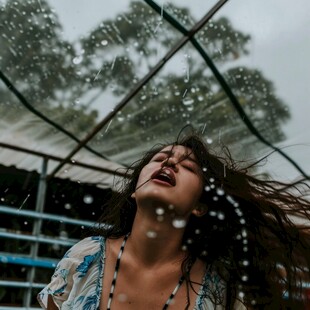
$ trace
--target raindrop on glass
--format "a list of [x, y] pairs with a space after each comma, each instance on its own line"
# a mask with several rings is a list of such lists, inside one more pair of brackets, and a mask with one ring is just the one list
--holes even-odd
[[194, 101], [192, 98], [188, 97], [187, 97], [183, 99], [182, 102], [185, 106], [188, 106], [193, 105]]
[[81, 55], [74, 57], [72, 61], [74, 65], [75, 63], [76, 65], [81, 63], [83, 59], [83, 56]]
[[118, 112], [117, 115], [117, 119], [119, 122], [123, 122], [125, 119], [124, 114], [123, 116], [122, 112]]

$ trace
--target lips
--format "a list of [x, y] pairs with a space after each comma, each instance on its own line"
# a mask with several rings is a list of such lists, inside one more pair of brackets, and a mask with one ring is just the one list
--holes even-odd
[[171, 168], [161, 168], [153, 173], [151, 177], [151, 179], [156, 180], [158, 180], [162, 182], [167, 183], [172, 186], [174, 186], [176, 185], [176, 181], [174, 173]]

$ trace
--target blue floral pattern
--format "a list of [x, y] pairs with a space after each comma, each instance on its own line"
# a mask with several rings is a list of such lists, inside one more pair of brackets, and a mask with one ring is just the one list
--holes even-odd
[[[101, 296], [105, 258], [105, 238], [96, 236], [83, 239], [72, 247], [58, 264], [52, 277], [51, 281], [38, 295], [38, 301], [43, 309], [47, 309], [48, 296], [51, 295], [55, 303], [59, 309], [64, 310], [74, 309], [75, 310], [98, 310]], [[216, 306], [210, 297], [210, 291], [215, 291], [220, 292], [222, 296], [225, 295], [225, 287], [217, 275], [211, 272], [206, 272], [204, 279], [203, 284], [197, 297], [194, 310], [207, 310], [211, 309], [222, 310], [223, 306]], [[242, 307], [238, 307], [234, 309], [245, 309]]]

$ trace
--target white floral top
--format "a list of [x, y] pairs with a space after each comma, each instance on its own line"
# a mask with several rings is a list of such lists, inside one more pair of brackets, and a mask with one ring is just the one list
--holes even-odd
[[[105, 254], [105, 238], [98, 236], [94, 237], [89, 237], [82, 240], [69, 249], [57, 266], [50, 282], [38, 295], [38, 300], [43, 309], [47, 309], [48, 294], [52, 296], [55, 303], [59, 309], [65, 310], [69, 309], [80, 310], [95, 310], [99, 309], [104, 272]], [[202, 286], [196, 300], [195, 306], [194, 310], [208, 310], [212, 309], [221, 310], [223, 306], [215, 306], [210, 299], [205, 297], [207, 292], [212, 287], [216, 287], [216, 291], [223, 297], [225, 288], [222, 281], [214, 273], [206, 272]]]

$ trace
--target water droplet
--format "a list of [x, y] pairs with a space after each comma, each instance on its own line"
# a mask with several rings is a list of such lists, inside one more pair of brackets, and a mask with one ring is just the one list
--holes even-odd
[[184, 251], [187, 251], [187, 246], [186, 245], [182, 245], [181, 249]]
[[241, 218], [240, 220], [240, 224], [244, 225], [246, 223], [244, 218]]
[[196, 229], [195, 232], [195, 234], [200, 234], [201, 233], [200, 229]]
[[243, 247], [243, 251], [246, 252], [248, 251], [248, 247], [244, 246], [246, 247]]
[[187, 244], [192, 244], [193, 242], [193, 240], [189, 238], [189, 239], [186, 240]]
[[202, 169], [203, 172], [206, 172], [207, 170], [206, 166], [205, 168], [204, 166]]
[[243, 266], [248, 266], [249, 265], [249, 261], [247, 260], [243, 260], [242, 263]]
[[213, 199], [213, 201], [218, 201], [219, 200], [218, 196], [214, 196]]
[[186, 225], [186, 220], [182, 218], [175, 218], [174, 220], [173, 218], [172, 224], [174, 227], [179, 229], [180, 228], [184, 228]]
[[212, 144], [213, 142], [214, 141], [210, 138], [207, 138], [206, 142], [209, 144]]
[[201, 101], [199, 102], [203, 101], [203, 96], [199, 95], [201, 96], [198, 96], [198, 101]]
[[117, 119], [119, 122], [123, 122], [125, 119], [124, 114], [123, 116], [122, 112], [119, 111], [117, 114]]
[[218, 215], [217, 216], [219, 220], [224, 220], [225, 218], [225, 214], [222, 212], [218, 212]]
[[165, 212], [166, 211], [162, 208], [156, 208], [155, 212], [156, 212], [157, 215], [163, 215]]
[[153, 239], [157, 237], [157, 233], [154, 231], [147, 231], [146, 236], [149, 238]]
[[86, 194], [83, 199], [83, 200], [85, 204], [89, 204], [93, 203], [93, 199], [94, 200], [92, 196], [88, 194]]
[[248, 237], [247, 236], [247, 232], [246, 229], [242, 229], [242, 233], [241, 233], [244, 238]]
[[75, 63], [76, 65], [81, 63], [83, 60], [83, 56], [81, 55], [74, 57], [72, 61], [74, 65]]
[[253, 299], [251, 302], [252, 305], [256, 305], [256, 300]]
[[65, 209], [70, 210], [71, 208], [72, 207], [70, 203], [66, 203], [64, 206]]
[[126, 294], [122, 293], [120, 293], [119, 295], [118, 293], [117, 299], [121, 302], [126, 302], [128, 298]]
[[206, 252], [205, 250], [201, 252], [202, 257], [203, 256], [207, 256], [208, 252], [207, 254], [207, 250]]
[[220, 188], [217, 188], [216, 193], [217, 191], [217, 195], [222, 196], [225, 194], [224, 190]]
[[244, 282], [248, 281], [248, 276], [247, 275], [243, 275], [242, 277], [242, 281], [246, 281]]
[[194, 101], [192, 98], [188, 97], [187, 97], [183, 99], [182, 102], [185, 106], [193, 105]]
[[157, 220], [158, 222], [162, 222], [164, 220], [164, 216], [160, 215], [158, 217], [157, 215]]
[[192, 105], [188, 105], [187, 107], [187, 111], [193, 111], [194, 110], [194, 106]]
[[102, 40], [101, 43], [101, 45], [105, 46], [108, 45], [108, 41], [106, 40]]
[[204, 190], [206, 191], [210, 191], [211, 190], [210, 186], [205, 186]]
[[244, 292], [240, 291], [242, 292], [238, 292], [240, 293], [238, 294], [240, 298], [244, 298], [245, 295]]
[[218, 214], [214, 211], [210, 211], [209, 214], [210, 216], [214, 217]]
[[173, 210], [174, 209], [174, 205], [170, 204], [168, 207], [169, 210]]
[[215, 180], [214, 178], [210, 178], [209, 180], [212, 184]]
[[28, 222], [26, 221], [24, 221], [24, 225], [28, 225]]

